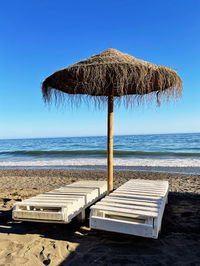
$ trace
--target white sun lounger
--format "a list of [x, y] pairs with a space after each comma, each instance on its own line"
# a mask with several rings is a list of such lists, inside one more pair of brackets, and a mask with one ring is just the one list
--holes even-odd
[[158, 238], [158, 234], [161, 228], [161, 223], [165, 206], [167, 202], [168, 192], [168, 181], [152, 180], [145, 180], [138, 179], [134, 180], [130, 180], [90, 208], [90, 228], [97, 229], [134, 235], [153, 238]]
[[86, 181], [82, 181], [76, 182], [71, 184], [36, 196], [22, 201], [14, 204], [14, 207], [12, 212], [12, 216], [14, 220], [18, 220], [39, 222], [60, 223], [69, 223], [75, 216], [79, 215], [80, 220], [85, 218], [85, 209], [92, 204], [103, 197], [106, 193], [107, 187], [107, 181]]

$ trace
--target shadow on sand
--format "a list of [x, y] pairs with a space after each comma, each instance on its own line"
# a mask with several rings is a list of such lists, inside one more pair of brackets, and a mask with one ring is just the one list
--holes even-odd
[[[50, 224], [48, 225], [40, 223], [18, 222], [12, 221], [11, 211], [0, 211], [0, 233], [17, 234], [23, 235], [28, 234], [38, 234], [42, 237], [54, 240], [62, 240], [66, 241], [66, 249], [70, 249], [68, 242], [78, 243], [78, 247], [67, 256], [60, 266], [69, 265], [147, 265], [200, 265], [200, 194], [178, 193], [169, 193], [169, 201], [164, 214], [161, 233], [158, 240], [137, 237], [115, 233], [93, 230], [88, 229], [89, 223], [88, 218], [84, 224], [80, 224], [75, 220], [66, 225]], [[55, 265], [50, 259], [43, 262], [44, 265]]]

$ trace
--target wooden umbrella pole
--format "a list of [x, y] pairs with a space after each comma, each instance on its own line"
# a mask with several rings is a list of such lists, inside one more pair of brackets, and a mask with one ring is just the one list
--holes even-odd
[[108, 194], [113, 191], [113, 104], [114, 94], [113, 87], [110, 94], [108, 97], [108, 116], [107, 139], [108, 137], [107, 144], [107, 171], [108, 175], [107, 186], [107, 194]]

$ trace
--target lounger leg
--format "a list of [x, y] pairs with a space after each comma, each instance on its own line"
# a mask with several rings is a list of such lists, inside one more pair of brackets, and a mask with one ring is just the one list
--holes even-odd
[[85, 220], [85, 209], [83, 210], [82, 211], [77, 217], [78, 220], [82, 222], [83, 221]]
[[158, 220], [159, 219], [155, 218], [153, 220], [153, 232], [152, 237], [155, 239], [159, 238], [158, 237], [158, 230], [159, 232], [158, 224]]
[[166, 200], [166, 204], [168, 204], [168, 196], [167, 194]]

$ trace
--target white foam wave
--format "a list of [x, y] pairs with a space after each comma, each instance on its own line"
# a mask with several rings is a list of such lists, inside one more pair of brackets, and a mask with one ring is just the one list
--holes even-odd
[[[106, 166], [108, 160], [100, 158], [94, 159], [78, 158], [80, 159], [72, 159], [50, 160], [42, 160], [20, 161], [1, 161], [0, 163], [0, 167], [67, 167], [94, 166], [92, 167], [99, 166]], [[117, 158], [115, 159], [114, 160], [114, 166], [129, 167], [141, 167], [139, 166], [146, 167], [200, 167], [200, 159], [190, 159], [192, 158], [186, 159], [129, 159]]]

